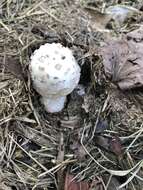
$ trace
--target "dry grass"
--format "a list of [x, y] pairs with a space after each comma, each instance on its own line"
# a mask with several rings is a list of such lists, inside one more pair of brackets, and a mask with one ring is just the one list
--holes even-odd
[[[96, 47], [103, 38], [102, 32], [93, 31], [89, 24], [87, 16], [80, 5], [86, 3], [86, 1], [69, 1], [43, 0], [39, 1], [35, 0], [3, 0], [0, 4], [0, 91], [0, 189], [5, 190], [20, 190], [24, 189], [29, 190], [62, 189], [64, 181], [65, 172], [69, 171], [79, 180], [85, 179], [89, 181], [97, 178], [100, 182], [104, 190], [112, 190], [110, 183], [114, 175], [119, 179], [117, 185], [126, 186], [126, 189], [141, 190], [143, 183], [143, 169], [142, 171], [143, 157], [143, 129], [142, 125], [143, 113], [140, 104], [136, 104], [132, 97], [137, 97], [138, 93], [133, 94], [129, 93], [122, 93], [112, 86], [106, 79], [103, 72], [102, 60], [95, 53]], [[69, 46], [73, 51], [82, 69], [81, 84], [83, 84], [86, 92], [85, 96], [79, 96], [75, 89], [70, 98], [69, 103], [62, 113], [58, 114], [49, 114], [44, 111], [42, 106], [39, 101], [39, 96], [34, 90], [32, 86], [28, 70], [29, 58], [34, 49], [47, 42], [60, 42], [64, 45]], [[121, 157], [117, 154], [116, 147], [111, 142], [112, 137], [120, 137], [123, 150]], [[108, 126], [101, 130], [99, 134], [97, 131], [97, 125], [100, 120], [108, 122]], [[97, 7], [101, 10], [104, 2], [100, 1]], [[141, 3], [137, 1], [132, 5], [139, 7]], [[128, 5], [133, 1], [126, 1]], [[118, 3], [118, 1], [114, 1], [111, 3]]]

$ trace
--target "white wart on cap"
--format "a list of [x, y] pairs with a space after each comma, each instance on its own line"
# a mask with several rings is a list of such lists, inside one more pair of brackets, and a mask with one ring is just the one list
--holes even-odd
[[53, 43], [51, 44], [47, 43], [47, 44], [40, 46], [40, 48], [36, 50], [35, 51], [31, 57], [30, 68], [31, 75], [33, 82], [34, 87], [38, 93], [42, 96], [42, 102], [45, 106], [45, 109], [49, 112], [58, 112], [62, 110], [66, 99], [66, 95], [67, 95], [73, 91], [73, 90], [77, 85], [79, 81], [80, 77], [80, 68], [75, 59], [73, 55], [71, 50], [69, 48], [65, 47], [58, 43]]

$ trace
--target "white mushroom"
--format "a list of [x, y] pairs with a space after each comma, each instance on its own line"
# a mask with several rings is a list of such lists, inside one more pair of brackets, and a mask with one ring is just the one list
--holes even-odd
[[65, 47], [58, 43], [54, 43], [50, 44], [48, 43], [46, 44], [41, 46], [39, 49], [35, 50], [35, 51], [31, 57], [30, 69], [31, 75], [33, 82], [34, 87], [38, 93], [42, 96], [42, 103], [44, 104], [46, 111], [51, 112], [58, 112], [62, 110], [64, 106], [66, 99], [66, 95], [67, 95], [73, 91], [73, 90], [77, 85], [79, 81], [80, 77], [80, 68], [72, 54], [72, 52], [69, 48]]

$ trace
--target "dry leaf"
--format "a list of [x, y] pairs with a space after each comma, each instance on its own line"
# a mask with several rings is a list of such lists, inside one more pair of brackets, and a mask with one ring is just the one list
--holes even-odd
[[143, 58], [142, 53], [143, 47], [143, 43], [136, 43], [136, 42], [132, 40], [128, 41], [126, 39], [122, 39], [114, 40], [110, 39], [112, 40], [108, 40], [107, 45], [104, 46], [101, 51], [102, 51], [103, 60], [104, 68], [106, 75], [111, 78], [111, 80], [117, 84], [120, 88], [124, 90], [143, 86]]
[[79, 182], [74, 179], [74, 176], [67, 173], [66, 176], [64, 190], [89, 190], [90, 188], [88, 182], [84, 181], [81, 181]]

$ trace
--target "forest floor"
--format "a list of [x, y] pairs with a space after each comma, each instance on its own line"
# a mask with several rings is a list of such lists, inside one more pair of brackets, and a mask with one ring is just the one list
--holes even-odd
[[[143, 180], [143, 99], [142, 80], [130, 84], [126, 79], [127, 72], [121, 75], [119, 69], [113, 68], [112, 76], [114, 74], [113, 80], [108, 76], [106, 68], [107, 60], [111, 63], [109, 57], [113, 58], [112, 53], [116, 52], [118, 58], [114, 57], [117, 63], [125, 56], [125, 45], [122, 46], [115, 40], [123, 38], [130, 37], [131, 32], [137, 29], [142, 25], [143, 17], [143, 5], [142, 0], [110, 0], [80, 0], [1, 0], [0, 5], [0, 190], [71, 190], [115, 190], [120, 188], [122, 190], [143, 190]], [[40, 95], [34, 90], [28, 67], [30, 62], [30, 57], [33, 52], [43, 44], [54, 42], [59, 43], [70, 48], [81, 68], [81, 76], [79, 84], [75, 90], [68, 96], [68, 100], [65, 107], [62, 112], [54, 114], [47, 113], [44, 109], [40, 102]], [[136, 36], [131, 37], [136, 42], [142, 43], [143, 33], [139, 33], [140, 40]], [[143, 69], [138, 69], [138, 73], [143, 72]], [[104, 51], [101, 50], [104, 45], [105, 47]], [[130, 86], [135, 88], [126, 88]]]

